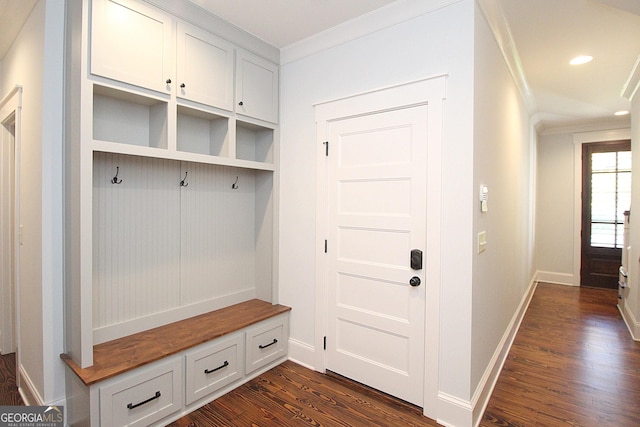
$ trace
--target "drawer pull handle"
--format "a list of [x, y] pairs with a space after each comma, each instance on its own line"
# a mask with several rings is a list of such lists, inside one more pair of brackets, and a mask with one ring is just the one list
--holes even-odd
[[210, 369], [205, 369], [204, 372], [205, 374], [209, 374], [215, 372], [228, 366], [229, 364], [228, 360], [227, 362], [226, 360], [222, 365], [216, 368], [209, 370]]
[[274, 338], [272, 342], [266, 345], [259, 345], [259, 349], [264, 349], [273, 345], [277, 343], [278, 341], [278, 340]]
[[150, 402], [154, 400], [159, 398], [161, 395], [160, 391], [156, 391], [155, 395], [152, 397], [148, 399], [143, 401], [136, 404], [132, 404], [132, 403], [127, 404], [127, 408], [130, 409], [130, 410]]

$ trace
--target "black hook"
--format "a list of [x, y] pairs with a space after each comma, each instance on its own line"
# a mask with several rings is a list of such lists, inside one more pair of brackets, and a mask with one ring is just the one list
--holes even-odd
[[121, 184], [122, 180], [123, 179], [118, 179], [119, 170], [119, 166], [117, 166], [116, 175], [111, 179], [111, 183], [114, 184]]
[[185, 176], [183, 180], [180, 181], [180, 186], [182, 187], [186, 187], [190, 184], [186, 183], [186, 181], [188, 172], [185, 172]]
[[239, 178], [237, 175], [235, 182], [233, 183], [231, 188], [234, 189], [234, 190], [239, 188], [239, 186], [237, 185]]

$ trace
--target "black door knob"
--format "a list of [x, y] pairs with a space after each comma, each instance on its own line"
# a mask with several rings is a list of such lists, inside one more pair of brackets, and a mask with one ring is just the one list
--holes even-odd
[[409, 283], [411, 286], [416, 287], [420, 285], [421, 283], [420, 277], [414, 276], [410, 279]]

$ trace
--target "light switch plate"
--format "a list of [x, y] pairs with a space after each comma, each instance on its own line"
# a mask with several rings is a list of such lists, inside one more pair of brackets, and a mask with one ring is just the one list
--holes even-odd
[[485, 251], [487, 242], [486, 239], [486, 231], [482, 231], [478, 233], [478, 246], [477, 253], [479, 254]]

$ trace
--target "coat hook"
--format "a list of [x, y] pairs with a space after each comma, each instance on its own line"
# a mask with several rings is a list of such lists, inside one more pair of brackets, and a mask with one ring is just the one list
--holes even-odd
[[185, 172], [185, 176], [183, 180], [180, 181], [180, 186], [182, 187], [186, 187], [190, 184], [186, 183], [186, 181], [188, 172]]
[[234, 189], [234, 190], [239, 188], [239, 186], [237, 185], [239, 178], [237, 175], [235, 182], [232, 184], [231, 188]]
[[114, 184], [121, 184], [122, 180], [123, 179], [118, 179], [119, 170], [119, 166], [117, 166], [116, 171], [116, 175], [111, 179], [111, 183]]

